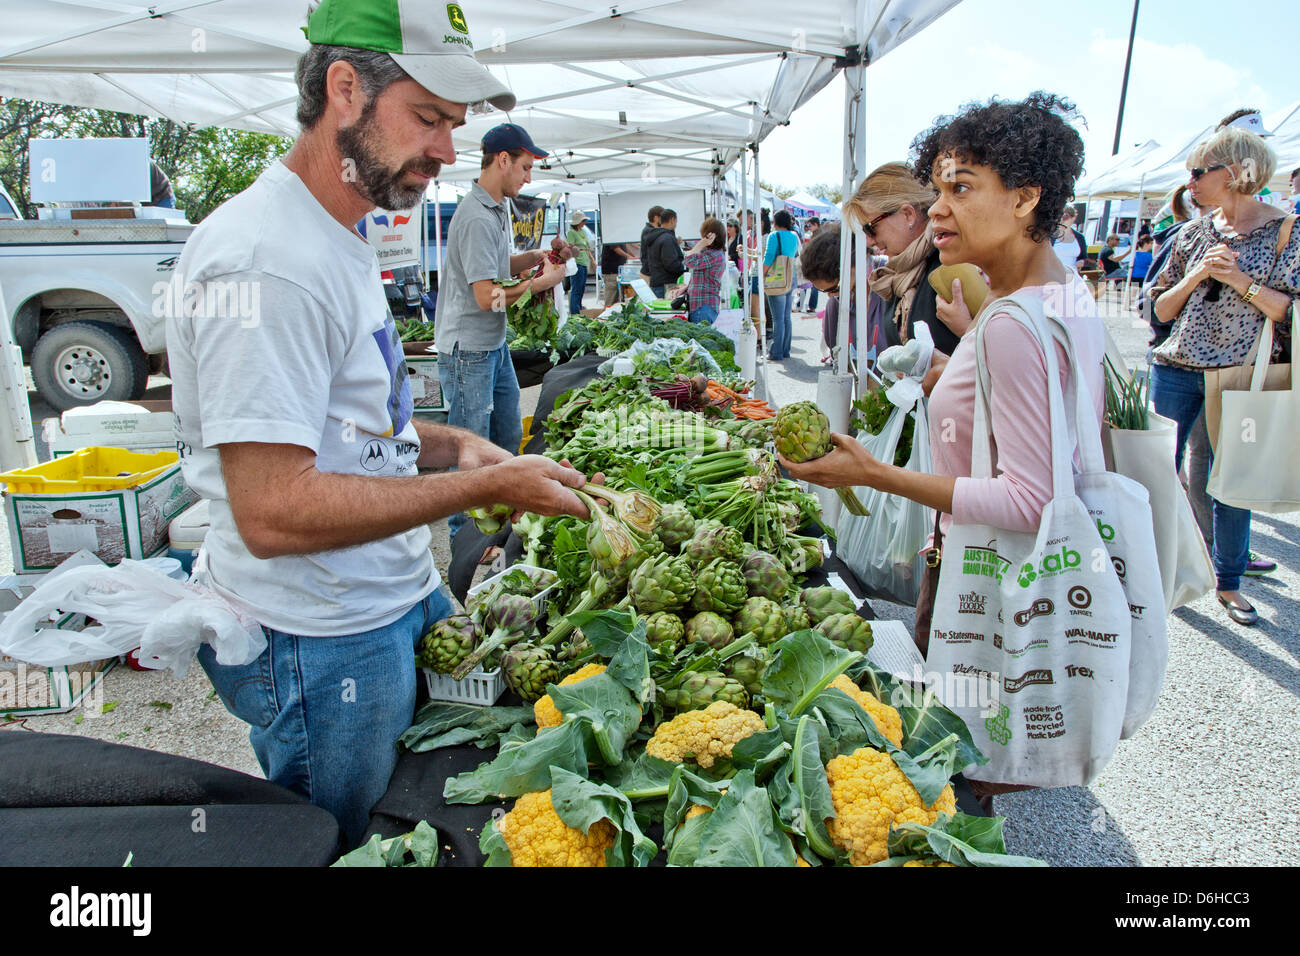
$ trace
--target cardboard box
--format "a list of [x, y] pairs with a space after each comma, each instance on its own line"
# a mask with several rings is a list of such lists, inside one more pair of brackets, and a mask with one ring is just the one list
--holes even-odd
[[175, 448], [174, 417], [170, 401], [106, 402], [64, 412], [61, 418], [48, 418], [43, 421], [44, 437], [52, 456], [58, 458], [84, 448], [98, 446], [123, 448], [130, 451], [153, 452]]
[[[102, 678], [116, 662], [116, 658], [62, 667], [40, 667], [28, 664], [0, 654], [0, 713], [18, 717], [67, 712], [80, 704], [90, 695], [98, 693], [102, 696]], [[12, 576], [0, 578], [0, 620], [35, 590], [35, 582]], [[67, 630], [80, 630], [86, 626], [85, 615], [69, 613], [46, 623], [45, 628]]]
[[[169, 464], [154, 469], [137, 483], [122, 478], [122, 486], [108, 490], [60, 491], [7, 490], [4, 495], [4, 510], [8, 521], [15, 573], [23, 574], [41, 573], [53, 569], [71, 554], [84, 548], [111, 566], [127, 558], [138, 560], [155, 555], [168, 548], [168, 523], [198, 498], [185, 483], [174, 450]], [[101, 454], [124, 456], [123, 461], [131, 459], [127, 452], [105, 447]], [[47, 466], [61, 465], [72, 458], [48, 462]]]
[[407, 355], [405, 359], [409, 375], [414, 408], [424, 410], [445, 410], [446, 406], [438, 373], [438, 361], [436, 355], [424, 356], [415, 356]]

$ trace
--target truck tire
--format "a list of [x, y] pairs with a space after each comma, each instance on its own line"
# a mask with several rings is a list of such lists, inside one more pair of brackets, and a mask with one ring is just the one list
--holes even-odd
[[55, 326], [41, 336], [32, 351], [31, 364], [32, 377], [39, 393], [51, 406], [60, 411], [105, 400], [129, 400], [142, 397], [148, 385], [148, 359], [133, 335], [123, 328], [91, 321], [74, 321]]

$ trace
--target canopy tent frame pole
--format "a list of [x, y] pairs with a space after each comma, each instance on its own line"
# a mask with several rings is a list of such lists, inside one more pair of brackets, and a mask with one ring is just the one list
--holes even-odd
[[[863, 97], [864, 63], [843, 70], [845, 85], [844, 116], [845, 135], [842, 162], [843, 173], [842, 186], [842, 201], [846, 202], [852, 194], [861, 171], [859, 167], [864, 151], [862, 120], [866, 111]], [[837, 302], [839, 315], [837, 326], [835, 372], [839, 375], [847, 374], [849, 358], [849, 322], [857, 319], [849, 315], [848, 279], [852, 265], [852, 230], [842, 228], [840, 255], [840, 294]], [[865, 317], [866, 300], [859, 300], [857, 304]]]
[[[0, 414], [0, 467], [5, 471], [34, 466], [38, 463], [21, 350], [14, 340], [10, 322], [0, 322], [0, 387], [3, 391], [5, 405], [4, 414]], [[0, 315], [9, 316], [4, 298], [3, 288], [0, 288]]]
[[748, 173], [748, 160], [747, 151], [742, 150], [740, 158], [740, 167], [741, 207], [738, 232], [740, 236], [740, 264], [742, 295], [742, 305], [746, 320], [749, 320], [751, 308], [750, 300], [751, 296], [749, 276], [750, 272], [750, 261], [748, 253], [748, 211], [750, 207]]
[[1130, 250], [1128, 257], [1128, 267], [1121, 305], [1127, 305], [1130, 286], [1133, 276], [1134, 261], [1137, 253], [1137, 243], [1142, 221], [1142, 206], [1145, 194], [1145, 170], [1140, 178], [1139, 190]]
[[[757, 307], [758, 319], [758, 332], [756, 368], [757, 372], [756, 397], [767, 399], [766, 308], [765, 284], [761, 264], [766, 258], [763, 238], [761, 232], [761, 213], [762, 195], [759, 171], [759, 152], [758, 145], [755, 141], [751, 148], [753, 152], [753, 178], [755, 202], [755, 226], [758, 239], [756, 249], [758, 256], [755, 266], [758, 277], [758, 303]], [[759, 107], [755, 106], [755, 122], [757, 127]]]

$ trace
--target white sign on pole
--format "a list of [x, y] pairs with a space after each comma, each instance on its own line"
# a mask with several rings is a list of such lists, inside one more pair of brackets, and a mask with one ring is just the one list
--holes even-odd
[[420, 263], [419, 243], [421, 226], [419, 214], [422, 207], [403, 211], [372, 210], [358, 224], [358, 230], [375, 249], [381, 270], [386, 270]]
[[147, 138], [100, 138], [96, 139], [29, 139], [30, 171], [30, 191], [33, 203], [78, 202], [149, 202], [152, 197], [149, 148]]

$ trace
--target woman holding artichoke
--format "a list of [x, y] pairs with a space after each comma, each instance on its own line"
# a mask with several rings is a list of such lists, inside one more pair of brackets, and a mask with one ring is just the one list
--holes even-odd
[[[1102, 332], [1087, 285], [1065, 269], [1050, 242], [1082, 168], [1083, 140], [1061, 115], [1073, 108], [1053, 96], [1037, 92], [1021, 103], [992, 102], [943, 120], [913, 142], [913, 168], [920, 180], [937, 188], [938, 196], [928, 210], [934, 244], [944, 265], [965, 262], [978, 266], [990, 278], [990, 301], [1021, 291], [1048, 297], [1071, 331], [1080, 368], [1095, 411], [1098, 432], [1103, 411]], [[934, 508], [941, 516], [935, 549], [952, 520], [1022, 532], [1037, 530], [1044, 507], [1052, 496], [1052, 424], [1049, 419], [1046, 357], [1035, 336], [1011, 316], [982, 310], [972, 329], [983, 323], [990, 392], [989, 419], [997, 454], [994, 478], [971, 478], [971, 454], [977, 367], [974, 335], [964, 335], [930, 395], [929, 413], [934, 474], [921, 474], [877, 460], [848, 435], [833, 435], [835, 449], [827, 456], [800, 465], [781, 459], [792, 477], [828, 487], [863, 485], [900, 495]], [[917, 609], [916, 642], [924, 654], [928, 647], [930, 617], [939, 571], [928, 567]], [[1063, 393], [1069, 395], [1071, 363], [1058, 343], [1058, 365]], [[1073, 424], [1069, 423], [1069, 445], [1076, 445]]]

